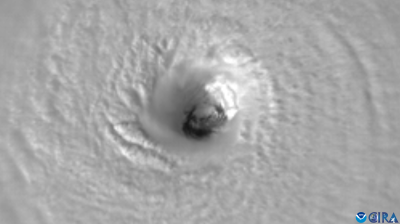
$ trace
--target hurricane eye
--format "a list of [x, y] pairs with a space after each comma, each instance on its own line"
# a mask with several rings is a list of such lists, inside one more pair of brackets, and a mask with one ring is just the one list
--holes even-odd
[[219, 129], [223, 125], [224, 125], [227, 120], [224, 110], [221, 105], [205, 105], [203, 104], [199, 106], [194, 106], [189, 112], [185, 112], [185, 120], [182, 126], [182, 130], [185, 135], [192, 138], [201, 139], [209, 137]]

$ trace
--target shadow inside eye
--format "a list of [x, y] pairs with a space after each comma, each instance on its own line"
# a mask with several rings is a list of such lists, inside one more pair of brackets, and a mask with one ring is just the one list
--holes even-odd
[[185, 115], [185, 120], [182, 126], [182, 130], [184, 134], [188, 137], [194, 138], [199, 140], [211, 137], [211, 135], [219, 130], [227, 121], [227, 117], [224, 110], [221, 105], [209, 105], [209, 113], [205, 114], [200, 117], [197, 115], [196, 110], [199, 109], [195, 106], [188, 112]]

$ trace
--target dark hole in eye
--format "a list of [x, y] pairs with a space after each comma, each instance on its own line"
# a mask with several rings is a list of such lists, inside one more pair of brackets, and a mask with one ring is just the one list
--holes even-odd
[[190, 111], [186, 113], [186, 117], [182, 127], [184, 134], [189, 137], [197, 139], [202, 139], [210, 137], [214, 133], [222, 126], [224, 125], [227, 120], [227, 117], [223, 108], [219, 105], [214, 105], [212, 112], [202, 117], [195, 116], [197, 107], [195, 105]]

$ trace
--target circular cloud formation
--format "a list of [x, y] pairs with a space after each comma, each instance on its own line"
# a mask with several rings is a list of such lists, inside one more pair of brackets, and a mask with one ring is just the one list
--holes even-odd
[[230, 148], [238, 139], [242, 113], [246, 105], [249, 80], [248, 72], [241, 64], [237, 63], [230, 57], [221, 58], [214, 55], [196, 60], [183, 60], [173, 64], [157, 79], [151, 96], [141, 116], [141, 122], [144, 130], [150, 139], [166, 150], [174, 152], [194, 154], [212, 152], [213, 154], [225, 151]]

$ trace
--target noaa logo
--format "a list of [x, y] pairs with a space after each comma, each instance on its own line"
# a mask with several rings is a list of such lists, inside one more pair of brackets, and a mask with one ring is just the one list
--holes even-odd
[[364, 223], [366, 221], [367, 217], [365, 213], [363, 212], [359, 212], [358, 214], [357, 212], [356, 219], [359, 223]]

